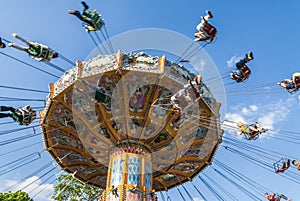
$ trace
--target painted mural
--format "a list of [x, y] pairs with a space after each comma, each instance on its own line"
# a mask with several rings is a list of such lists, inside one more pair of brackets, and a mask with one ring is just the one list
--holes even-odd
[[120, 191], [118, 190], [114, 193], [116, 194], [110, 193], [108, 194], [106, 200], [109, 201], [120, 201], [120, 197], [119, 194], [120, 196]]
[[150, 111], [150, 115], [158, 119], [165, 119], [166, 117], [166, 115], [171, 105], [170, 102], [170, 97], [172, 94], [172, 92], [165, 88], [160, 86], [159, 88], [158, 86], [158, 90], [157, 94], [158, 94], [155, 100], [154, 99], [154, 103], [152, 106], [152, 110]]
[[59, 145], [72, 147], [81, 150], [83, 150], [83, 145], [81, 141], [76, 137], [64, 131], [59, 129], [59, 130], [54, 131], [50, 131], [48, 134], [50, 139], [51, 139], [53, 145]]
[[198, 162], [190, 161], [185, 161], [187, 162], [182, 162], [178, 164], [176, 164], [173, 168], [173, 169], [178, 170], [184, 173], [185, 174], [190, 174], [194, 172], [197, 168], [199, 165], [199, 163]]
[[142, 201], [142, 191], [138, 190], [136, 190], [133, 192], [129, 190], [127, 190], [126, 193], [126, 199], [132, 201]]
[[153, 140], [155, 141], [150, 142], [151, 147], [152, 146], [156, 146], [156, 145], [168, 140], [169, 138], [169, 134], [166, 132], [162, 132]]
[[129, 125], [130, 133], [130, 137], [133, 138], [138, 138], [139, 136], [139, 132], [138, 132], [141, 128], [140, 124], [141, 126], [141, 124], [138, 120], [134, 119], [133, 119], [128, 123]]
[[119, 136], [121, 139], [125, 139], [126, 135], [126, 132], [124, 128], [123, 129], [123, 124], [119, 121], [113, 121], [111, 124], [111, 126]]
[[144, 107], [146, 103], [146, 97], [150, 89], [150, 87], [146, 86], [141, 87], [143, 88], [138, 88], [130, 97], [129, 103], [129, 107], [130, 111], [135, 112], [135, 113], [142, 112]]
[[73, 116], [72, 112], [65, 107], [65, 106], [60, 103], [58, 103], [55, 105], [55, 109], [53, 109], [50, 118], [51, 122], [54, 122], [58, 124], [63, 127], [67, 127], [75, 131], [76, 129], [75, 125], [73, 121]]
[[159, 129], [158, 125], [151, 122], [145, 126], [143, 134], [142, 139], [150, 139], [150, 138], [155, 136], [157, 133], [157, 132]]
[[73, 88], [71, 88], [67, 90], [63, 97], [64, 102], [71, 108], [72, 106], [72, 100]]
[[[107, 74], [102, 75], [100, 79], [97, 82], [97, 87], [100, 87], [104, 89], [106, 94], [108, 94], [108, 96], [112, 97], [114, 92], [114, 96], [118, 97], [118, 91], [116, 87], [116, 82], [117, 84], [118, 79], [117, 75], [114, 73], [105, 75]], [[107, 101], [107, 102], [103, 104], [107, 113], [111, 113], [112, 103], [113, 101]], [[116, 101], [114, 105], [113, 104], [114, 111], [116, 114], [119, 110], [120, 106], [119, 107]]]

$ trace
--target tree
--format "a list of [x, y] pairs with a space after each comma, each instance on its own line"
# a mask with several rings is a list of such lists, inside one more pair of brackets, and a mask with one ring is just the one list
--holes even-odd
[[58, 182], [54, 188], [54, 193], [52, 197], [50, 197], [54, 200], [61, 201], [92, 201], [97, 200], [97, 196], [103, 192], [104, 191], [100, 188], [87, 185], [81, 182], [75, 178], [70, 174], [62, 174], [57, 178]]
[[10, 192], [4, 193], [0, 193], [0, 201], [32, 201], [34, 200], [30, 198], [28, 194], [28, 193], [20, 191], [14, 192], [8, 191]]

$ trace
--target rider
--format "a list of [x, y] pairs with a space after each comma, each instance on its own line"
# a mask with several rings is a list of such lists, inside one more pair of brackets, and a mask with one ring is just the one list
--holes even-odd
[[245, 125], [244, 123], [240, 122], [238, 122], [237, 125], [240, 129], [238, 134], [240, 134], [238, 135], [244, 134], [248, 135], [250, 140], [253, 140], [255, 136], [256, 136], [260, 133], [265, 132], [268, 130], [264, 128], [260, 125], [260, 124], [256, 122], [255, 124]]
[[296, 79], [300, 77], [300, 73], [298, 72], [297, 72], [292, 75], [292, 79], [286, 79], [278, 83], [278, 85], [282, 86], [284, 88], [289, 92], [292, 93], [297, 91], [298, 89], [296, 82]]
[[196, 42], [201, 41], [205, 41], [209, 39], [210, 39], [210, 42], [212, 42], [214, 38], [214, 35], [212, 34], [207, 33], [206, 29], [205, 31], [205, 25], [206, 27], [208, 23], [209, 24], [208, 20], [211, 18], [213, 18], [213, 16], [211, 12], [212, 11], [207, 10], [206, 12], [206, 16], [201, 16], [201, 18], [202, 18], [200, 23], [198, 24], [196, 28], [197, 28], [198, 32], [197, 32], [194, 34], [196, 38], [194, 41]]
[[294, 81], [290, 79], [286, 79], [282, 81], [277, 84], [281, 86], [291, 93], [296, 90], [296, 86], [294, 82], [292, 82]]
[[96, 89], [95, 96], [95, 100], [100, 103], [108, 103], [110, 100], [110, 96], [106, 91], [104, 87], [97, 87]]
[[130, 189], [128, 190], [133, 193], [134, 193], [138, 190], [137, 185], [138, 184], [134, 184], [134, 186]]
[[14, 109], [16, 108], [4, 106], [0, 106], [0, 111], [9, 111], [12, 113], [0, 113], [0, 118], [3, 118], [10, 117], [21, 125], [28, 125], [33, 121], [36, 119], [36, 111], [32, 110], [32, 108], [31, 107], [27, 105], [22, 108]]
[[193, 81], [189, 79], [188, 81], [190, 85], [190, 86], [194, 88], [195, 86], [193, 85], [202, 86], [203, 84], [202, 79], [202, 75], [196, 75], [195, 77], [194, 75]]
[[300, 163], [295, 160], [293, 160], [292, 163], [295, 167], [296, 166], [297, 169], [300, 170]]
[[250, 52], [244, 56], [246, 57], [240, 60], [240, 61], [236, 63], [237, 70], [233, 70], [231, 74], [231, 77], [238, 82], [240, 82], [246, 79], [248, 77], [245, 77], [241, 70], [246, 64], [248, 61], [249, 63], [249, 61], [254, 59], [253, 56], [253, 52]]
[[277, 198], [276, 193], [271, 194], [265, 193], [264, 196], [270, 201], [279, 201], [282, 199], [280, 198], [287, 200], [287, 201], [291, 201], [291, 199], [286, 197], [285, 195], [281, 194], [280, 194]]
[[117, 189], [118, 190], [116, 186], [115, 188], [113, 184], [112, 186], [112, 190], [111, 188], [112, 195], [116, 196], [114, 197], [119, 197], [118, 193]]
[[87, 32], [92, 31], [100, 30], [101, 28], [104, 24], [103, 19], [102, 21], [101, 15], [96, 12], [96, 10], [93, 11], [89, 10], [89, 6], [83, 1], [81, 2], [84, 8], [82, 14], [77, 10], [69, 10], [68, 13], [74, 15], [82, 21], [88, 24], [90, 26], [87, 26]]
[[12, 36], [20, 40], [25, 43], [29, 47], [22, 47], [17, 45], [13, 43], [8, 43], [8, 46], [13, 47], [19, 50], [27, 52], [31, 57], [39, 61], [44, 61], [49, 62], [52, 58], [56, 58], [58, 57], [58, 53], [53, 51], [49, 47], [39, 43], [33, 42], [29, 42], [21, 37], [15, 33], [13, 33]]
[[5, 43], [2, 42], [2, 38], [0, 36], [0, 48], [5, 48], [6, 47]]
[[184, 85], [184, 88], [180, 90], [172, 96], [171, 97], [171, 103], [174, 108], [175, 109], [181, 111], [183, 110], [191, 104], [192, 104], [192, 101], [199, 97], [199, 93], [197, 89], [196, 89], [194, 85], [202, 87], [202, 76], [200, 75], [197, 76], [195, 76], [193, 81], [189, 80], [189, 84]]
[[154, 188], [150, 194], [151, 198], [151, 201], [157, 201], [158, 200], [157, 193], [156, 195]]

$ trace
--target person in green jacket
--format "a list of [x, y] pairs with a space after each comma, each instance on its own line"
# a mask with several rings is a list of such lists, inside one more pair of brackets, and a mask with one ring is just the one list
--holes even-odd
[[77, 10], [69, 10], [68, 13], [74, 15], [82, 21], [86, 23], [87, 23], [86, 30], [87, 32], [92, 31], [96, 31], [101, 29], [104, 24], [104, 22], [100, 14], [95, 11], [97, 10], [89, 10], [89, 6], [83, 1], [81, 2], [84, 7], [82, 14]]
[[[16, 109], [12, 107], [8, 106], [0, 106], [0, 118], [4, 118], [9, 117], [13, 119], [13, 120], [17, 122], [21, 125], [25, 125], [27, 126], [31, 123], [36, 119], [36, 111], [34, 111], [31, 107], [27, 105], [22, 108], [18, 108]], [[8, 111], [12, 112], [10, 113], [2, 113]]]
[[17, 45], [13, 43], [8, 43], [8, 46], [13, 47], [19, 50], [27, 52], [31, 57], [39, 61], [43, 61], [48, 62], [53, 58], [57, 58], [58, 57], [58, 53], [52, 50], [47, 46], [39, 43], [33, 42], [29, 42], [15, 33], [13, 33], [12, 36], [20, 40], [25, 43], [29, 47], [22, 47]]

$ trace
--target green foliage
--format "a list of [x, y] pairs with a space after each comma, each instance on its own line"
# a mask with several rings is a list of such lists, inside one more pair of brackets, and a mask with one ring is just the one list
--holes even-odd
[[30, 198], [28, 194], [28, 193], [20, 191], [14, 192], [10, 192], [10, 191], [6, 193], [0, 193], [0, 201], [32, 201], [34, 200]]
[[86, 185], [79, 181], [71, 175], [69, 174], [61, 174], [57, 179], [58, 181], [54, 188], [54, 193], [52, 197], [50, 197], [54, 200], [61, 201], [92, 201], [97, 200], [97, 196], [102, 193], [103, 190], [101, 188], [93, 187], [89, 185]]

